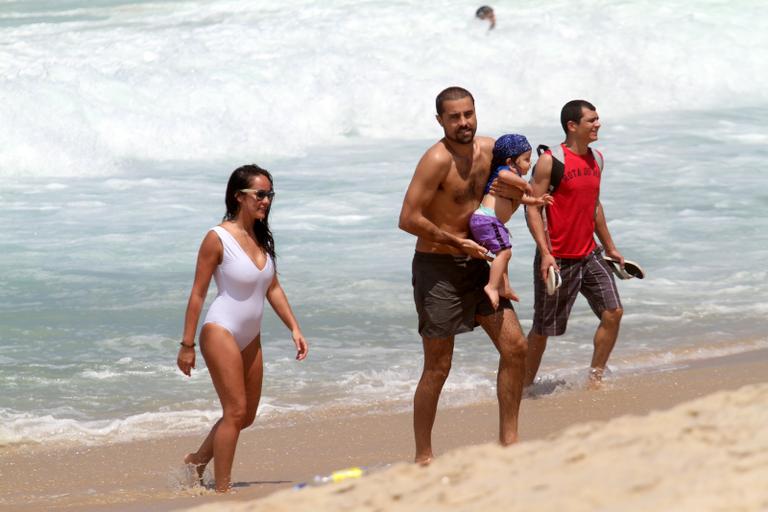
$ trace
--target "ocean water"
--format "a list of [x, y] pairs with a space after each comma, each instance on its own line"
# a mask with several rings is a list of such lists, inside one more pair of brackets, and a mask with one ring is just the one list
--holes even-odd
[[[271, 214], [282, 281], [311, 346], [308, 360], [296, 363], [288, 331], [268, 312], [262, 332], [267, 374], [258, 424], [341, 410], [350, 413], [408, 408], [420, 372], [421, 350], [411, 292], [410, 267], [414, 238], [396, 229], [400, 204], [418, 158], [442, 134], [434, 118], [434, 97], [444, 86], [461, 84], [475, 93], [480, 134], [525, 133], [534, 144], [560, 142], [559, 106], [580, 96], [597, 104], [603, 125], [598, 145], [607, 159], [602, 195], [612, 234], [624, 256], [642, 263], [647, 279], [619, 283], [625, 309], [620, 338], [609, 365], [613, 376], [677, 366], [685, 360], [768, 347], [765, 248], [768, 241], [768, 187], [760, 169], [768, 157], [768, 20], [757, 1], [664, 2], [593, 0], [497, 3], [498, 28], [491, 32], [472, 16], [477, 5], [454, 1], [257, 1], [1, 0], [0, 5], [0, 403], [0, 446], [56, 441], [92, 444], [207, 430], [220, 411], [202, 360], [191, 380], [179, 374], [175, 359], [198, 246], [206, 230], [222, 218], [224, 187], [232, 168], [254, 161], [274, 172], [277, 197]], [[456, 405], [494, 398], [496, 354], [480, 332], [460, 336], [442, 404]], [[544, 383], [576, 384], [588, 363], [596, 320], [583, 300], [578, 301], [565, 336], [551, 340], [541, 372]], [[515, 245], [510, 280], [521, 296], [518, 314], [525, 331], [531, 325], [533, 245], [520, 214], [509, 223]]]

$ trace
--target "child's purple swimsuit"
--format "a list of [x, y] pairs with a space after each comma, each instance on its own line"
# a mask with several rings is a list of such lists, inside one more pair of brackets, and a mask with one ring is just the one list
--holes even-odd
[[504, 249], [511, 248], [510, 236], [508, 230], [500, 220], [494, 215], [493, 211], [481, 205], [472, 215], [469, 222], [470, 233], [473, 239], [479, 244], [495, 254]]
[[[511, 248], [511, 244], [509, 231], [499, 219], [495, 216], [495, 212], [489, 208], [480, 205], [476, 211], [471, 216], [469, 223], [470, 232], [473, 239], [479, 244], [495, 254], [504, 249]], [[502, 165], [491, 171], [484, 193], [488, 194], [492, 183], [498, 176], [500, 171], [510, 169], [507, 165]]]

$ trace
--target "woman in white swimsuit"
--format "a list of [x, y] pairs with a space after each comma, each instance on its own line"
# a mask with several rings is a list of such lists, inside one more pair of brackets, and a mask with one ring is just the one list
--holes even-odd
[[218, 293], [207, 314], [200, 335], [201, 350], [223, 409], [223, 414], [196, 452], [186, 455], [184, 462], [195, 466], [200, 478], [210, 460], [214, 458], [215, 488], [217, 492], [227, 492], [230, 487], [231, 469], [239, 433], [254, 421], [262, 389], [263, 365], [260, 331], [265, 297], [290, 331], [297, 350], [296, 360], [302, 360], [307, 356], [308, 347], [275, 272], [275, 256], [274, 243], [268, 222], [269, 210], [274, 196], [272, 176], [256, 165], [246, 165], [235, 170], [230, 177], [226, 192], [226, 214], [221, 224], [211, 229], [204, 238], [199, 251], [195, 276], [186, 311], [183, 336], [176, 364], [188, 377], [195, 366], [195, 333], [211, 278], [216, 282]]

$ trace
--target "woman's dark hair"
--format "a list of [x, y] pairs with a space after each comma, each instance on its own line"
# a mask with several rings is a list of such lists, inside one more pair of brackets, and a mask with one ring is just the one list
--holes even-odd
[[[250, 188], [252, 178], [260, 175], [266, 177], [273, 188], [273, 179], [270, 173], [266, 170], [254, 164], [250, 164], [239, 167], [232, 172], [227, 185], [225, 200], [226, 208], [226, 213], [222, 220], [227, 221], [234, 220], [239, 210], [240, 206], [235, 196], [240, 190]], [[273, 237], [269, 227], [268, 219], [271, 206], [271, 200], [270, 205], [263, 219], [254, 221], [253, 228], [253, 232], [260, 246], [264, 248], [271, 258], [276, 269], [276, 256]]]

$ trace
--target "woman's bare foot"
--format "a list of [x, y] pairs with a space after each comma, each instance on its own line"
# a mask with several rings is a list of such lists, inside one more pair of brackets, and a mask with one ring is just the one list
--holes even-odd
[[498, 309], [499, 305], [499, 294], [497, 289], [489, 284], [484, 287], [484, 291], [488, 297], [494, 309]]
[[198, 481], [202, 486], [203, 480], [203, 476], [208, 462], [204, 462], [200, 461], [195, 453], [188, 453], [184, 458], [184, 462], [186, 465], [193, 466], [197, 474]]

